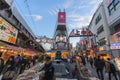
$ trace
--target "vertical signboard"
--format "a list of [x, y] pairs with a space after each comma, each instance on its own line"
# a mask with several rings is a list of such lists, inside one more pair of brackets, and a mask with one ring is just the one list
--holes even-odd
[[58, 23], [66, 23], [66, 13], [64, 12], [58, 12]]
[[18, 32], [19, 31], [4, 19], [1, 17], [0, 18], [0, 40], [4, 41], [15, 44], [16, 42]]

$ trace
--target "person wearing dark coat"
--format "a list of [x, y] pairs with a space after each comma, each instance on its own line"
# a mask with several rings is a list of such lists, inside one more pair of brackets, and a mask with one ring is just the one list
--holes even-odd
[[5, 66], [7, 67], [7, 71], [11, 71], [15, 70], [15, 63], [14, 56], [10, 56], [10, 57], [7, 61]]
[[82, 62], [84, 66], [86, 65], [86, 61], [84, 56], [81, 56]]
[[98, 57], [94, 62], [94, 63], [98, 77], [100, 78], [98, 79], [104, 80], [103, 72], [104, 66], [105, 68], [105, 63], [103, 59], [99, 58], [101, 57], [99, 55]]
[[46, 60], [44, 69], [45, 71], [45, 73], [44, 80], [53, 80], [54, 74], [54, 68], [52, 64], [51, 59], [50, 57], [46, 57], [46, 59], [44, 60]]
[[89, 61], [92, 68], [93, 68], [93, 63], [94, 61], [92, 57], [90, 55], [90, 57]]
[[105, 69], [106, 71], [109, 75], [109, 80], [111, 80], [111, 74], [113, 74], [113, 76], [114, 76], [116, 80], [118, 80], [117, 76], [116, 71], [115, 65], [110, 61], [110, 59], [109, 57], [105, 63]]

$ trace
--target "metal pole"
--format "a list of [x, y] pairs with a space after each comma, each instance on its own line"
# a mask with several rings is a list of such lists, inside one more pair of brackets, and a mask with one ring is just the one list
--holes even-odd
[[108, 37], [107, 42], [108, 40], [108, 45], [111, 57], [112, 58], [114, 58], [112, 51], [110, 44], [110, 37]]

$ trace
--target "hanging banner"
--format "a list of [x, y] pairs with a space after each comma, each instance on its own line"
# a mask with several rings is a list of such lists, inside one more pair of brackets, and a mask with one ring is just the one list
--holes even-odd
[[78, 30], [77, 28], [75, 32], [74, 28], [70, 33], [70, 37], [74, 37], [85, 36], [92, 36], [94, 34], [88, 29], [84, 29], [84, 27], [81, 31], [80, 29]]
[[0, 40], [4, 41], [15, 44], [16, 42], [17, 37], [18, 33], [18, 30], [9, 23], [4, 19], [1, 17], [0, 18]]

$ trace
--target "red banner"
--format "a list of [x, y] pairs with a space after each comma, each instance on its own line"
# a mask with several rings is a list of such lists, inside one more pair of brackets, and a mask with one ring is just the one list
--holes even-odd
[[64, 12], [58, 12], [58, 23], [66, 23], [66, 13]]
[[74, 36], [75, 35], [74, 30], [75, 29], [73, 29], [70, 34], [70, 36]]

